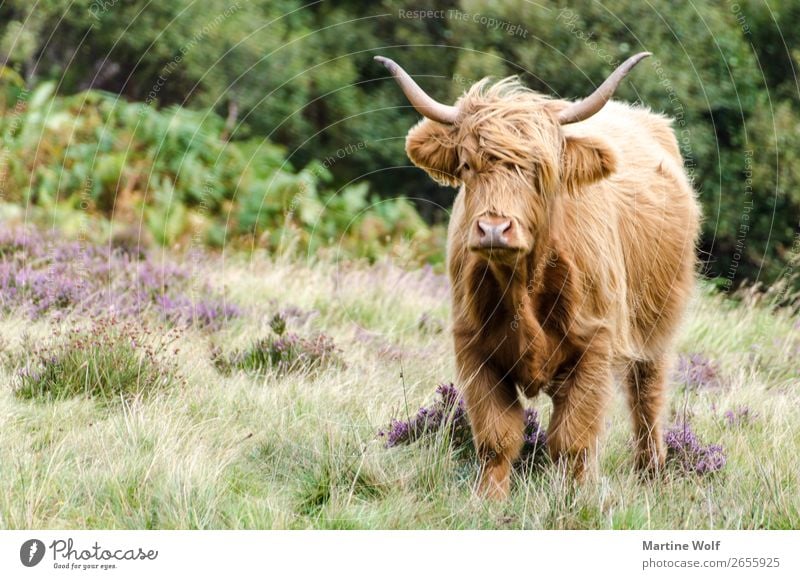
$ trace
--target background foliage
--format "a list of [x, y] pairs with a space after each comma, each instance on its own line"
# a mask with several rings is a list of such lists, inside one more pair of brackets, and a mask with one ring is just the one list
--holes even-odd
[[[621, 87], [619, 98], [642, 102], [675, 118], [681, 146], [704, 205], [706, 218], [702, 247], [707, 273], [723, 286], [743, 280], [770, 282], [793, 272], [800, 214], [800, 125], [797, 77], [800, 4], [793, 0], [675, 3], [659, 0], [643, 4], [629, 0], [530, 3], [502, 0], [340, 2], [181, 0], [166, 3], [50, 0], [34, 4], [13, 0], [0, 4], [0, 62], [8, 61], [3, 74], [7, 107], [2, 116], [6, 200], [45, 204], [59, 200], [78, 206], [87, 179], [91, 179], [91, 208], [112, 215], [126, 206], [137, 210], [158, 241], [171, 242], [195, 230], [216, 244], [235, 236], [274, 247], [292, 230], [305, 246], [317, 238], [322, 246], [346, 231], [346, 243], [374, 254], [401, 237], [421, 260], [441, 260], [441, 244], [405, 201], [391, 201], [365, 213], [372, 195], [388, 199], [409, 198], [428, 223], [444, 220], [453, 192], [435, 187], [421, 172], [409, 167], [403, 151], [403, 137], [417, 117], [371, 57], [379, 53], [398, 59], [435, 97], [448, 102], [481, 77], [518, 74], [534, 89], [564, 97], [583, 96], [622, 59], [643, 48], [656, 54]], [[408, 17], [412, 9], [441, 11], [427, 18]], [[27, 91], [21, 113], [14, 115], [20, 92]]]

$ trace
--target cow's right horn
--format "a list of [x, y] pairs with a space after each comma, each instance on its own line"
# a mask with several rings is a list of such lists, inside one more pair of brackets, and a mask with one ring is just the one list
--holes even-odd
[[380, 56], [375, 56], [374, 59], [384, 65], [396, 80], [410, 103], [420, 114], [429, 119], [446, 124], [454, 124], [458, 114], [458, 107], [439, 103], [422, 90], [412, 78], [393, 60]]

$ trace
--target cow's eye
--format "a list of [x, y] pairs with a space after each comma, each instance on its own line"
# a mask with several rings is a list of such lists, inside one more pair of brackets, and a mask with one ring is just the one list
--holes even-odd
[[471, 171], [470, 166], [468, 163], [464, 162], [463, 164], [462, 162], [462, 171]]

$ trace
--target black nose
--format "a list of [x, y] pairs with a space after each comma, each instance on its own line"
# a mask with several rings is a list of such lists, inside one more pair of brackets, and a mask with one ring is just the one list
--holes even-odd
[[478, 238], [481, 247], [488, 248], [496, 247], [501, 248], [508, 247], [510, 243], [510, 236], [513, 222], [509, 219], [492, 217], [484, 217], [477, 220]]

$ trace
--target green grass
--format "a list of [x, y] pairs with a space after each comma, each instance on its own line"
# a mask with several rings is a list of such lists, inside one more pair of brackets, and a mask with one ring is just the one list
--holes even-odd
[[[343, 268], [324, 263], [303, 264], [254, 258], [247, 262], [228, 261], [208, 267], [214, 283], [249, 312], [218, 331], [184, 331], [154, 366], [141, 367], [142, 358], [111, 340], [109, 348], [83, 350], [42, 390], [20, 395], [18, 373], [31, 359], [32, 345], [62, 344], [76, 323], [69, 318], [35, 321], [11, 314], [0, 321], [0, 528], [590, 528], [797, 528], [800, 524], [800, 487], [795, 459], [800, 454], [799, 321], [784, 310], [771, 311], [751, 295], [738, 305], [703, 290], [693, 304], [680, 337], [680, 352], [703, 354], [719, 364], [723, 386], [711, 389], [671, 388], [667, 423], [686, 413], [702, 441], [723, 444], [729, 462], [721, 472], [705, 477], [670, 474], [662, 480], [643, 482], [633, 470], [630, 429], [622, 392], [617, 393], [604, 435], [597, 481], [576, 485], [554, 465], [515, 477], [511, 499], [500, 504], [481, 501], [472, 492], [476, 469], [469, 456], [437, 443], [386, 449], [376, 434], [393, 417], [403, 417], [431, 399], [436, 385], [454, 378], [447, 291], [416, 274], [385, 266]], [[278, 308], [291, 305], [318, 313], [305, 319], [287, 318], [287, 330], [307, 337], [323, 332], [335, 340], [342, 363], [283, 368], [264, 362], [255, 371], [233, 367], [222, 373], [215, 365], [215, 356], [236, 356], [271, 334], [270, 323]], [[729, 427], [723, 411], [744, 406], [757, 414], [752, 424]], [[546, 424], [551, 404], [543, 397], [533, 402]], [[154, 385], [142, 396], [142, 378], [158, 374]], [[142, 329], [159, 339], [159, 330], [142, 321]], [[86, 381], [86, 367], [102, 379]], [[117, 383], [110, 395], [102, 387]]]
[[180, 386], [174, 367], [166, 358], [167, 347], [178, 338], [170, 330], [153, 340], [149, 332], [136, 331], [129, 322], [112, 319], [92, 320], [88, 326], [71, 329], [66, 336], [33, 350], [26, 358], [22, 369], [17, 372], [15, 394], [22, 399], [56, 401], [71, 397], [82, 396], [103, 402], [130, 401], [149, 395], [156, 391]]

